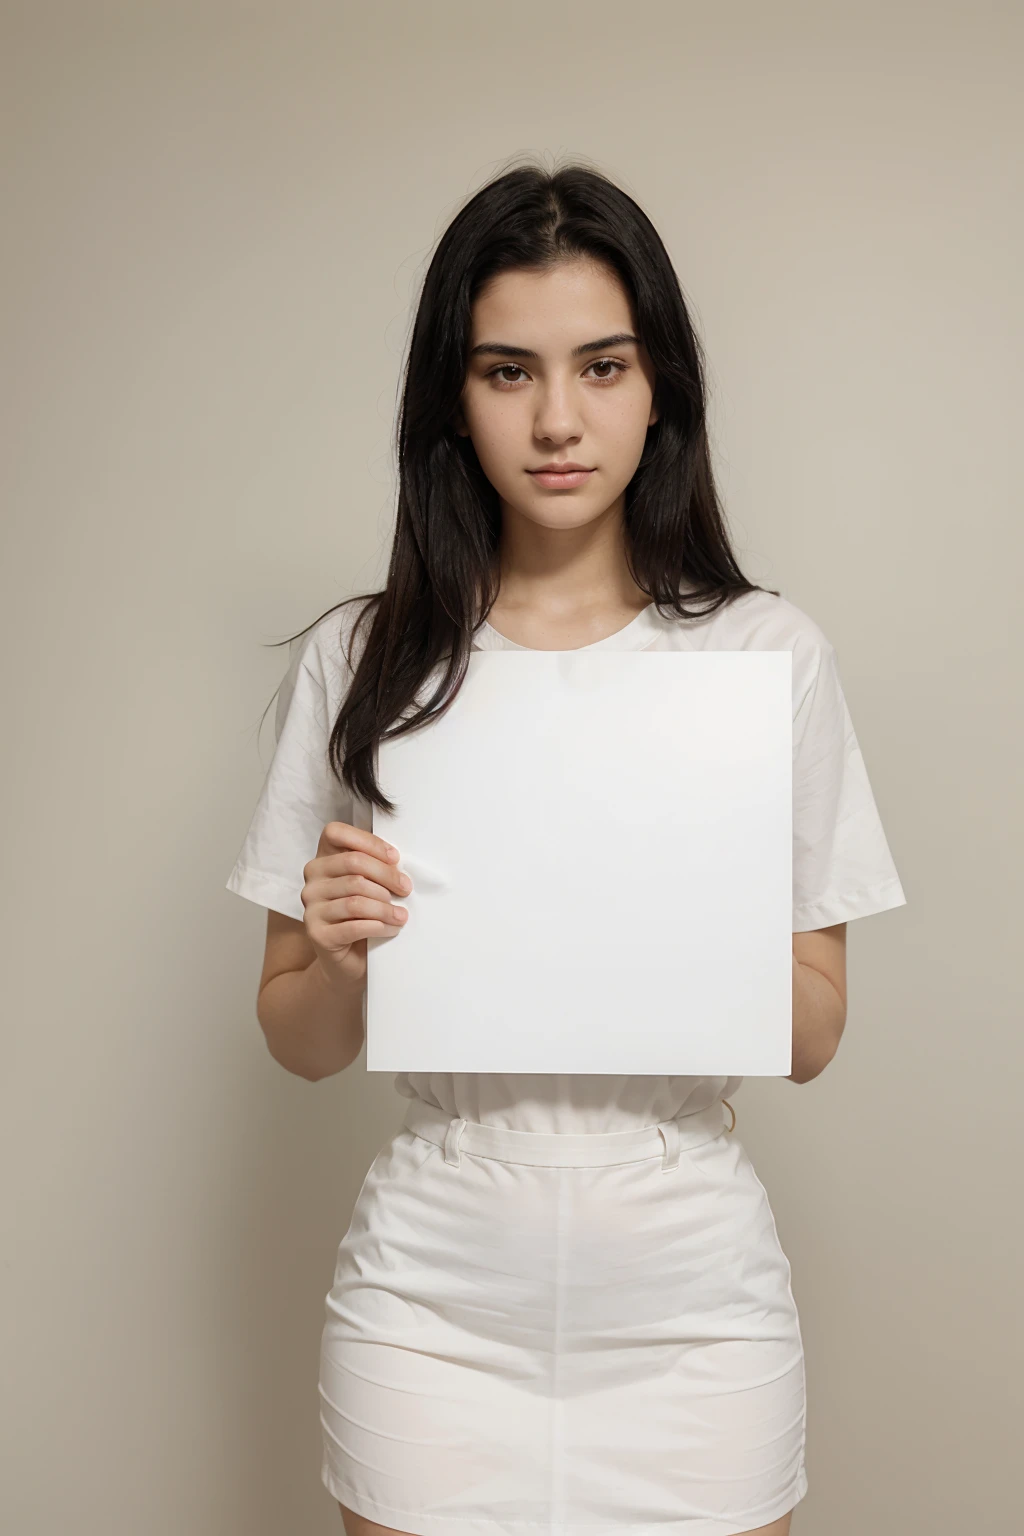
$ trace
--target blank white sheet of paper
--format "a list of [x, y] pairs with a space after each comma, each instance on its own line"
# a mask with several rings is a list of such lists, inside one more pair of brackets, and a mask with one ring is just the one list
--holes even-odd
[[449, 710], [425, 727], [378, 745], [379, 782], [397, 807], [392, 817], [373, 809], [373, 830], [397, 846], [414, 889], [397, 898], [410, 915], [395, 937], [368, 939], [366, 1069], [396, 1072], [787, 1075], [792, 1069], [792, 720], [790, 651], [592, 652], [472, 652], [466, 677]]

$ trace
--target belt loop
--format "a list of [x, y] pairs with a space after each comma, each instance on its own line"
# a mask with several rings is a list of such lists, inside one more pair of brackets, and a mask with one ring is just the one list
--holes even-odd
[[679, 1166], [680, 1146], [679, 1126], [675, 1118], [659, 1123], [658, 1128], [665, 1144], [665, 1150], [662, 1162], [662, 1172], [667, 1172]]
[[445, 1136], [444, 1147], [444, 1156], [445, 1162], [455, 1167], [459, 1167], [461, 1163], [461, 1158], [459, 1150], [459, 1141], [467, 1122], [464, 1118], [456, 1117], [451, 1120]]

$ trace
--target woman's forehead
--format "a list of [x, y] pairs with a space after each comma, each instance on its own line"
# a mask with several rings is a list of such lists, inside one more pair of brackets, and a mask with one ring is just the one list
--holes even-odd
[[549, 269], [514, 269], [496, 275], [478, 294], [472, 311], [471, 344], [474, 348], [491, 344], [500, 348], [523, 347], [535, 350], [571, 350], [612, 334], [635, 334], [634, 317], [628, 295], [616, 273], [593, 262], [561, 263]]

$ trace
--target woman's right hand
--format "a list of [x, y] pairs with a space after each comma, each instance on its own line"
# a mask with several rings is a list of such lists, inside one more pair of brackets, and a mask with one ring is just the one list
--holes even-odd
[[400, 853], [379, 836], [341, 821], [331, 821], [323, 828], [315, 857], [304, 866], [301, 899], [304, 909], [304, 926], [317, 954], [318, 962], [331, 981], [340, 979], [349, 984], [365, 981], [367, 966], [367, 937], [392, 937], [408, 918], [408, 911], [389, 900], [391, 891], [402, 897], [412, 890], [412, 880], [396, 868]]

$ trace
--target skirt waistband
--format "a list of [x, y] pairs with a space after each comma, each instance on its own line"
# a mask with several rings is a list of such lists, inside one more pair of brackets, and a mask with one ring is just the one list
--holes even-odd
[[506, 1162], [551, 1167], [593, 1167], [635, 1162], [661, 1155], [663, 1172], [678, 1167], [681, 1151], [707, 1143], [728, 1129], [725, 1100], [717, 1100], [705, 1109], [641, 1128], [619, 1132], [563, 1133], [527, 1132], [482, 1124], [452, 1115], [416, 1097], [409, 1101], [403, 1127], [443, 1148], [446, 1162], [458, 1168], [461, 1151]]

